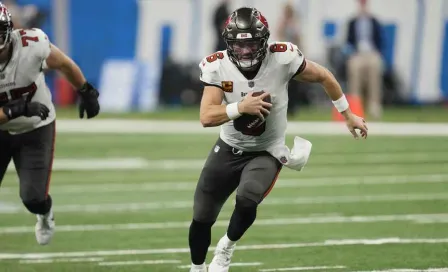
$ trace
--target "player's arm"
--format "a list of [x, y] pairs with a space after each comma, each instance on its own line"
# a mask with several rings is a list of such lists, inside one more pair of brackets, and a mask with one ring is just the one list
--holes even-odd
[[301, 66], [302, 70], [294, 78], [295, 80], [321, 84], [332, 101], [337, 110], [343, 115], [347, 123], [348, 128], [355, 138], [358, 138], [355, 129], [361, 129], [361, 134], [365, 139], [367, 136], [367, 127], [363, 119], [353, 114], [350, 109], [349, 104], [344, 94], [340, 85], [332, 73], [324, 67], [310, 60], [304, 60]]
[[[304, 67], [303, 71], [294, 77], [295, 80], [313, 83], [320, 83], [328, 95], [333, 101], [337, 101], [343, 99], [344, 95], [342, 89], [340, 85], [337, 81], [334, 76], [329, 70], [322, 66], [312, 61], [308, 60], [304, 60]], [[341, 113], [344, 117], [348, 118], [351, 113], [348, 103], [344, 104]]]
[[249, 93], [243, 100], [225, 105], [221, 104], [224, 96], [223, 92], [219, 87], [213, 86], [205, 86], [200, 108], [200, 118], [201, 124], [205, 127], [211, 127], [218, 126], [231, 120], [233, 120], [239, 117], [244, 113], [258, 116], [264, 120], [263, 114], [269, 115], [269, 110], [273, 105], [262, 100], [270, 94], [267, 92], [259, 96], [252, 96], [253, 92]]
[[[227, 113], [226, 109], [226, 105], [222, 105], [223, 95], [224, 97], [223, 91], [219, 88], [215, 86], [205, 86], [203, 94], [201, 101], [200, 110], [200, 121], [203, 127], [211, 127], [218, 126], [231, 120]], [[238, 109], [237, 110], [237, 114], [239, 114]]]
[[81, 102], [79, 106], [79, 114], [80, 118], [84, 118], [84, 112], [86, 112], [88, 118], [93, 118], [100, 112], [100, 106], [98, 101], [99, 93], [86, 79], [78, 65], [69, 57], [53, 44], [50, 43], [50, 52], [44, 63], [44, 68], [49, 69], [56, 70], [62, 73], [65, 77], [77, 91], [81, 98]]
[[81, 89], [86, 82], [86, 80], [81, 70], [77, 64], [69, 57], [53, 44], [50, 43], [50, 53], [46, 60], [46, 66], [48, 69], [57, 70], [63, 74], [76, 90]]

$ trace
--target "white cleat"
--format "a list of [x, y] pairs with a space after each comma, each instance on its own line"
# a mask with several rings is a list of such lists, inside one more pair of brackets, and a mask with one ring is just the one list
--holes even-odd
[[190, 272], [207, 272], [207, 267], [205, 263], [201, 265], [198, 265], [192, 264], [190, 270]]
[[55, 223], [53, 214], [51, 210], [47, 214], [43, 215], [37, 215], [37, 222], [35, 226], [35, 234], [38, 244], [43, 245], [49, 244], [53, 236], [55, 229]]
[[225, 236], [220, 239], [214, 253], [214, 257], [211, 262], [209, 266], [209, 272], [228, 272], [229, 270], [232, 255], [235, 249], [235, 242], [230, 241], [227, 236], [226, 234]]

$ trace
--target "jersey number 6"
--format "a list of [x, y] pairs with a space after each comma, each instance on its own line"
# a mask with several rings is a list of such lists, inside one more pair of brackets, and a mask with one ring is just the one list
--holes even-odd
[[224, 54], [221, 52], [217, 52], [211, 55], [206, 58], [207, 62], [211, 63], [217, 60], [218, 59], [222, 59], [224, 58]]
[[[270, 53], [282, 52], [286, 52], [288, 49], [288, 45], [285, 43], [274, 43], [276, 44], [272, 44], [269, 49], [272, 52]], [[294, 51], [294, 49], [291, 44], [290, 51]]]

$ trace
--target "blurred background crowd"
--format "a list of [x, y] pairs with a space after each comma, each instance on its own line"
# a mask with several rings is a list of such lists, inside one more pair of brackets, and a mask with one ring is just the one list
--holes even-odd
[[[199, 73], [198, 64], [202, 58], [226, 47], [221, 35], [224, 22], [231, 11], [241, 6], [255, 6], [268, 18], [271, 31], [271, 40], [288, 41], [297, 44], [306, 57], [327, 66], [336, 76], [346, 93], [359, 102], [371, 120], [381, 120], [388, 109], [418, 105], [420, 109], [431, 111], [438, 115], [448, 98], [448, 0], [222, 0], [94, 0], [8, 0], [3, 2], [11, 9], [16, 27], [38, 27], [46, 31], [52, 41], [77, 61], [90, 81], [98, 87], [101, 93], [101, 103], [104, 111], [125, 114], [132, 112], [159, 112], [169, 108], [183, 109], [197, 108], [201, 96], [202, 86], [198, 79]], [[307, 118], [300, 112], [329, 108], [328, 99], [318, 85], [291, 82], [289, 92], [290, 101], [289, 112], [291, 117]], [[60, 108], [73, 106], [76, 99], [66, 81], [55, 74], [50, 73], [47, 78], [56, 103]]]

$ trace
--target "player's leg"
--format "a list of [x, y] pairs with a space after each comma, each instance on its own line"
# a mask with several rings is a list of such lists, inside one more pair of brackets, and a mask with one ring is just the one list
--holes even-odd
[[234, 192], [238, 185], [244, 158], [238, 155], [233, 154], [230, 147], [219, 139], [215, 146], [211, 151], [204, 166], [199, 179], [194, 196], [193, 219], [189, 231], [189, 242], [192, 265], [191, 271], [206, 271], [205, 264], [206, 255], [211, 242], [211, 229], [228, 197]]
[[227, 233], [230, 240], [237, 241], [242, 237], [245, 232], [253, 223], [255, 221], [258, 204], [270, 193], [276, 181], [281, 168], [281, 164], [278, 160], [271, 156], [261, 156], [255, 158], [244, 167], [242, 174], [239, 187], [237, 191], [235, 209], [232, 215]]
[[363, 79], [363, 59], [361, 54], [355, 54], [349, 58], [347, 65], [347, 75], [348, 93], [351, 95], [356, 96], [363, 100], [361, 92]]
[[1, 184], [4, 176], [6, 172], [12, 156], [12, 146], [11, 137], [7, 132], [3, 131], [0, 130], [0, 186]]
[[13, 159], [19, 176], [20, 186], [20, 196], [24, 205], [29, 211], [37, 216], [37, 221], [35, 230], [38, 243], [42, 245], [49, 243], [54, 233], [54, 220], [52, 210], [52, 200], [50, 195], [48, 194], [51, 176], [54, 152], [55, 134], [55, 122], [27, 133], [21, 134], [16, 136], [17, 141], [20, 145], [17, 150], [13, 155]]
[[234, 250], [236, 242], [241, 238], [248, 228], [252, 225], [255, 220], [258, 206], [261, 202], [270, 192], [274, 185], [281, 168], [281, 164], [272, 156], [267, 155], [253, 158], [244, 168], [241, 175], [240, 184], [237, 191], [235, 208], [230, 220], [229, 226], [226, 234], [220, 240], [215, 251], [215, 255], [210, 265], [210, 272], [224, 272], [228, 271], [230, 264], [230, 260]]
[[382, 62], [381, 57], [379, 53], [374, 52], [374, 53], [369, 54], [367, 59], [368, 65], [367, 69], [368, 93], [368, 110], [371, 117], [378, 120], [382, 114], [382, 73], [383, 71], [382, 66]]

